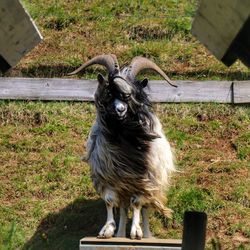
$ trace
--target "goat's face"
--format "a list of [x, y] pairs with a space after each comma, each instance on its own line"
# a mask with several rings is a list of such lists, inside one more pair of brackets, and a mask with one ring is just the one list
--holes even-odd
[[104, 79], [104, 77], [99, 74], [98, 77], [98, 86], [97, 90], [95, 94], [95, 101], [98, 111], [103, 115], [107, 115], [113, 119], [123, 121], [130, 116], [135, 114], [136, 110], [136, 106], [140, 106], [142, 104], [136, 100], [139, 98], [140, 101], [140, 93], [142, 93], [142, 88], [146, 86], [147, 79], [143, 81], [144, 83], [137, 86], [128, 82], [128, 81], [120, 76], [116, 76], [108, 81]]
[[99, 82], [97, 90], [95, 94], [95, 102], [98, 113], [102, 115], [102, 118], [107, 118], [111, 121], [130, 121], [141, 121], [139, 115], [140, 111], [145, 111], [150, 104], [146, 94], [143, 89], [147, 84], [149, 80], [137, 81], [136, 77], [143, 69], [150, 69], [160, 74], [170, 85], [174, 86], [168, 77], [155, 63], [148, 59], [139, 56], [135, 57], [129, 65], [120, 69], [116, 56], [112, 54], [104, 55], [97, 56], [89, 60], [76, 70], [68, 75], [73, 75], [90, 66], [96, 64], [104, 66], [108, 71], [108, 82], [102, 75], [98, 74], [98, 82]]

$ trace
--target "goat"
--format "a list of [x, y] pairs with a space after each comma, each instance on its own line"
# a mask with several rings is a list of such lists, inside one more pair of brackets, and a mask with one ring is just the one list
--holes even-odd
[[[87, 160], [91, 168], [91, 175], [94, 187], [101, 196], [105, 202], [107, 210], [107, 221], [99, 233], [98, 237], [103, 238], [109, 238], [114, 235], [116, 228], [113, 212], [114, 207], [120, 207], [120, 217], [117, 237], [126, 237], [127, 208], [131, 207], [133, 212], [130, 236], [133, 239], [140, 239], [143, 237], [151, 237], [151, 233], [149, 227], [148, 208], [152, 207], [166, 216], [171, 217], [171, 210], [164, 207], [165, 199], [165, 191], [169, 184], [169, 178], [171, 173], [175, 171], [174, 158], [169, 144], [163, 133], [160, 122], [152, 110], [152, 106], [144, 89], [148, 83], [147, 79], [139, 81], [134, 78], [144, 69], [151, 69], [159, 73], [168, 83], [172, 85], [170, 80], [164, 72], [152, 61], [143, 57], [135, 57], [129, 66], [125, 66], [120, 70], [116, 56], [112, 54], [97, 56], [90, 60], [74, 71], [70, 75], [76, 74], [87, 67], [96, 64], [105, 66], [109, 73], [107, 81], [101, 74], [98, 74], [98, 86], [94, 96], [97, 113], [96, 119], [89, 136], [87, 143]], [[140, 226], [140, 213], [142, 213], [143, 231]]]

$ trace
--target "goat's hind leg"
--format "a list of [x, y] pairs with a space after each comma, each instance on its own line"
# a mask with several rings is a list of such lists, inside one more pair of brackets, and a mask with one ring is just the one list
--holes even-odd
[[114, 234], [116, 227], [116, 226], [113, 213], [113, 209], [116, 204], [117, 206], [117, 198], [116, 194], [112, 191], [110, 190], [106, 190], [103, 195], [103, 198], [106, 204], [107, 212], [107, 219], [105, 224], [99, 233], [98, 238], [111, 238]]
[[149, 223], [149, 221], [148, 208], [144, 206], [142, 208], [142, 216], [143, 232], [143, 237], [146, 238], [152, 238], [152, 234], [150, 230]]
[[125, 207], [121, 206], [120, 207], [120, 213], [119, 224], [118, 231], [116, 236], [119, 237], [126, 237], [126, 231], [127, 215], [127, 209]]

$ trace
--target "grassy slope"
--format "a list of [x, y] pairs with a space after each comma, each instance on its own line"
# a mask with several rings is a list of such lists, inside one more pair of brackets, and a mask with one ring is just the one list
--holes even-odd
[[[74, 67], [78, 66], [85, 60], [98, 54], [111, 52], [116, 54], [122, 63], [129, 61], [133, 56], [143, 55], [153, 59], [172, 77], [181, 78], [202, 79], [206, 78], [211, 79], [245, 79], [249, 78], [249, 71], [239, 61], [232, 67], [228, 69], [219, 62], [201, 45], [190, 34], [191, 23], [196, 7], [196, 0], [171, 0], [167, 1], [161, 0], [153, 1], [149, 0], [131, 1], [111, 1], [97, 0], [93, 1], [37, 0], [23, 0], [37, 24], [45, 40], [17, 66], [10, 75], [27, 76], [61, 76]], [[89, 73], [94, 72], [89, 69]]]
[[[84, 151], [83, 145], [95, 116], [93, 105], [85, 103], [51, 102], [2, 102], [0, 107], [0, 249], [24, 248], [41, 249], [69, 249], [71, 245], [76, 249], [79, 237], [96, 234], [104, 220], [101, 215], [104, 207], [91, 185], [88, 166], [79, 160]], [[195, 7], [195, 1], [134, 1], [130, 4], [125, 1], [54, 1], [50, 0], [34, 1], [24, 0], [25, 4], [38, 24], [45, 38], [44, 42], [24, 59], [9, 75], [24, 76], [62, 76], [73, 68], [80, 65], [82, 61], [99, 53], [115, 52], [122, 63], [128, 61], [135, 55], [144, 55], [155, 60], [172, 78], [197, 79], [249, 79], [249, 71], [239, 62], [229, 69], [218, 62], [190, 35], [190, 23]], [[181, 237], [181, 223], [184, 210], [189, 209], [209, 212], [207, 249], [218, 249], [219, 245], [232, 249], [236, 246], [240, 249], [246, 249], [250, 237], [249, 210], [249, 172], [250, 136], [249, 132], [250, 112], [249, 106], [236, 106], [208, 104], [155, 105], [155, 109], [161, 120], [171, 144], [175, 147], [179, 168], [182, 172], [177, 174], [168, 193], [169, 205], [174, 211], [174, 220], [167, 224], [160, 216], [151, 214], [152, 231], [159, 237]], [[95, 71], [90, 69], [87, 76], [94, 77]]]
[[[94, 105], [85, 103], [73, 103], [5, 102], [0, 102], [0, 122], [1, 126], [0, 137], [0, 223], [1, 227], [0, 236], [0, 244], [16, 246], [26, 243], [36, 249], [56, 249], [56, 245], [60, 245], [59, 249], [66, 249], [72, 243], [76, 248], [79, 237], [96, 234], [104, 219], [101, 215], [104, 207], [93, 190], [89, 176], [88, 166], [80, 161], [80, 156], [84, 153], [83, 146], [89, 130], [95, 116]], [[152, 228], [157, 237], [181, 237], [183, 211], [188, 209], [208, 212], [209, 217], [208, 230], [208, 247], [216, 242], [218, 237], [220, 243], [231, 248], [235, 245], [243, 244], [250, 236], [249, 212], [249, 155], [250, 151], [249, 134], [250, 111], [248, 107], [232, 107], [227, 105], [205, 104], [161, 104], [154, 107], [162, 122], [166, 134], [175, 148], [180, 172], [176, 175], [168, 193], [169, 205], [174, 211], [174, 220], [167, 224], [158, 216], [151, 215]], [[27, 240], [33, 235], [32, 239], [27, 243]]]

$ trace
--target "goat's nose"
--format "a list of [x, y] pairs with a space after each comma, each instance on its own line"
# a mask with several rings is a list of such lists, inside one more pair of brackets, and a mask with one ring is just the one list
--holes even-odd
[[126, 103], [123, 102], [117, 99], [116, 99], [114, 103], [115, 109], [115, 110], [119, 115], [124, 113], [125, 111], [126, 113]]
[[116, 106], [116, 111], [120, 113], [124, 112], [125, 110], [125, 106], [122, 104], [120, 104]]

